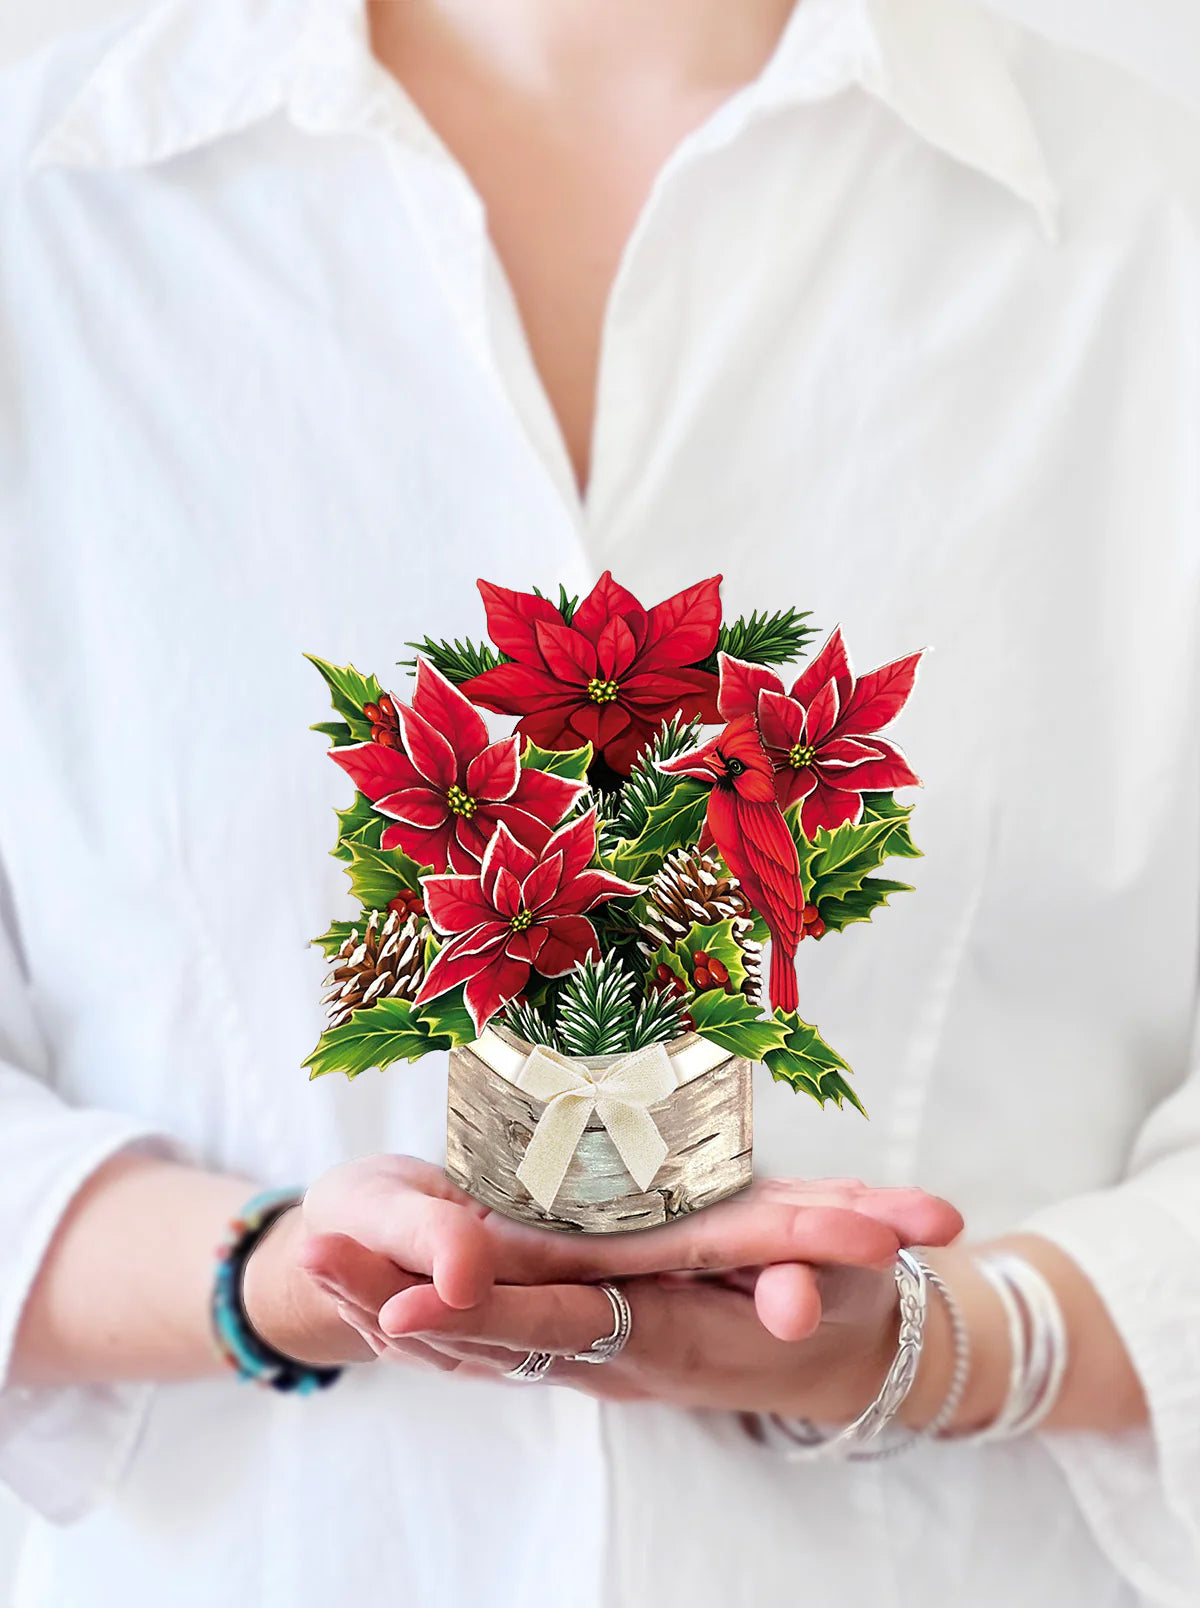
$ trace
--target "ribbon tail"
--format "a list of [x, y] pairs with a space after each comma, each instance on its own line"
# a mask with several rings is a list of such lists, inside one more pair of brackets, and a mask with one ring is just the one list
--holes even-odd
[[532, 1197], [546, 1210], [551, 1209], [594, 1107], [594, 1099], [591, 1093], [567, 1091], [550, 1101], [537, 1124], [516, 1175]]
[[596, 1109], [623, 1163], [640, 1190], [649, 1188], [670, 1149], [645, 1107], [601, 1099], [596, 1102]]

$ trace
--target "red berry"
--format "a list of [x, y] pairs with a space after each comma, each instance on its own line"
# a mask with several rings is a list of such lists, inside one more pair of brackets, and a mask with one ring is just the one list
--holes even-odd
[[393, 723], [397, 718], [397, 713], [396, 706], [392, 698], [387, 693], [380, 696], [379, 704], [379, 708], [383, 716]]
[[709, 961], [707, 969], [713, 981], [722, 986], [728, 985], [730, 979], [729, 973], [723, 962], [718, 959], [714, 958]]
[[366, 719], [370, 721], [373, 725], [377, 725], [381, 719], [382, 712], [379, 705], [373, 702], [369, 702], [363, 706], [363, 714]]
[[819, 918], [807, 928], [808, 935], [816, 939], [820, 939], [826, 931], [826, 924]]
[[713, 981], [713, 977], [707, 967], [697, 965], [694, 971], [694, 981], [696, 988], [702, 991], [711, 988]]
[[810, 926], [820, 920], [819, 911], [816, 905], [810, 903], [805, 905], [802, 915], [802, 921], [805, 926]]

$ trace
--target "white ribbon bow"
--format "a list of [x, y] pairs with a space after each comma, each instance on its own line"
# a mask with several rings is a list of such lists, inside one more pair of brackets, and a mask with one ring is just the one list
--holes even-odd
[[592, 1072], [583, 1062], [570, 1060], [544, 1048], [536, 1048], [510, 1080], [521, 1089], [546, 1104], [516, 1175], [532, 1197], [546, 1210], [552, 1206], [593, 1111], [601, 1119], [623, 1163], [640, 1190], [648, 1188], [669, 1150], [647, 1108], [671, 1095], [678, 1086], [673, 1064], [662, 1043], [621, 1058], [603, 1070]]

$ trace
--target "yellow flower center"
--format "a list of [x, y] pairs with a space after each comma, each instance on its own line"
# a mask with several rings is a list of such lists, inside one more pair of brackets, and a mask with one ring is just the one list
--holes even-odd
[[616, 701], [619, 693], [619, 685], [616, 681], [594, 678], [588, 682], [587, 693], [589, 701], [599, 705], [608, 704]]
[[805, 745], [799, 742], [791, 749], [788, 756], [789, 763], [792, 768], [797, 770], [805, 768], [813, 763], [816, 751], [812, 745]]
[[528, 910], [522, 909], [515, 914], [510, 920], [510, 927], [517, 932], [527, 931], [533, 923], [533, 916]]
[[453, 814], [469, 819], [476, 813], [477, 805], [475, 800], [455, 783], [447, 791], [447, 804]]

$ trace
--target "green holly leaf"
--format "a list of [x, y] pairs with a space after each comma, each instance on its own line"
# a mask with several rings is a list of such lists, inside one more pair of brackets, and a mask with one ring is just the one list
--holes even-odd
[[863, 794], [863, 823], [881, 820], [890, 820], [895, 823], [893, 832], [887, 841], [886, 853], [891, 856], [910, 858], [923, 857], [922, 852], [915, 844], [912, 838], [909, 824], [914, 806], [902, 806], [896, 803], [893, 793], [876, 792]]
[[[371, 724], [362, 713], [366, 703], [377, 702], [384, 692], [375, 676], [364, 677], [354, 666], [337, 667], [312, 655], [304, 655], [320, 673], [329, 688], [334, 709], [348, 728], [352, 742], [370, 741]], [[312, 729], [320, 729], [331, 735], [326, 725]]]
[[372, 1005], [354, 1012], [347, 1022], [322, 1034], [317, 1046], [304, 1063], [313, 1079], [339, 1071], [351, 1079], [371, 1068], [383, 1069], [398, 1061], [414, 1061], [445, 1045], [433, 1038], [424, 1024], [414, 1016], [411, 1003], [405, 999], [385, 998]]
[[625, 868], [615, 874], [636, 878], [636, 869], [651, 863], [657, 867], [675, 849], [692, 846], [698, 842], [703, 825], [710, 789], [703, 783], [690, 778], [681, 778], [666, 800], [649, 807], [646, 827], [633, 842], [621, 841], [606, 859]]
[[461, 986], [416, 1008], [414, 1014], [437, 1042], [437, 1048], [449, 1048], [474, 1042], [479, 1036], [465, 1005], [463, 987]]
[[362, 919], [355, 921], [335, 921], [323, 935], [311, 941], [313, 945], [321, 947], [327, 960], [333, 960], [338, 954], [345, 941], [356, 931], [361, 934], [363, 927]]
[[686, 935], [677, 942], [674, 948], [689, 986], [694, 986], [695, 961], [694, 956], [698, 950], [723, 963], [728, 972], [733, 990], [740, 991], [746, 979], [746, 970], [744, 953], [734, 936], [732, 919], [711, 925], [694, 924]]
[[366, 909], [385, 910], [388, 904], [404, 890], [419, 890], [423, 868], [399, 849], [381, 850], [357, 841], [347, 843], [347, 869], [353, 893]]
[[310, 729], [329, 737], [333, 747], [340, 747], [353, 745], [355, 740], [351, 727], [345, 722], [324, 722], [313, 725]]
[[888, 879], [868, 876], [857, 889], [851, 891], [841, 898], [820, 898], [817, 903], [820, 916], [828, 931], [841, 931], [847, 926], [856, 922], [870, 921], [875, 910], [886, 903], [893, 893], [913, 891], [912, 886]]
[[537, 770], [579, 782], [586, 781], [588, 770], [593, 760], [593, 746], [589, 743], [578, 749], [559, 751], [546, 750], [528, 741], [521, 756], [521, 767]]
[[348, 862], [351, 858], [351, 845], [358, 844], [367, 848], [378, 849], [385, 824], [384, 818], [376, 813], [370, 801], [360, 792], [356, 792], [353, 804], [346, 810], [336, 811], [339, 827], [337, 846], [331, 852], [335, 857]]
[[734, 1054], [756, 1061], [763, 1060], [773, 1050], [781, 1048], [786, 1041], [787, 1029], [781, 1022], [761, 1016], [760, 1008], [741, 994], [726, 994], [717, 990], [694, 995], [686, 1007], [699, 1034]]
[[795, 808], [787, 813], [797, 843], [802, 881], [808, 902], [819, 905], [821, 900], [842, 898], [859, 887], [870, 872], [877, 870], [887, 856], [887, 843], [895, 828], [895, 823], [887, 819], [839, 826], [833, 832], [821, 827], [811, 841], [805, 838], [799, 824], [799, 809]]
[[851, 1072], [847, 1063], [825, 1043], [816, 1027], [803, 1021], [796, 1013], [777, 1010], [774, 1019], [784, 1034], [783, 1044], [769, 1049], [763, 1058], [774, 1080], [790, 1084], [796, 1091], [807, 1093], [821, 1105], [830, 1100], [840, 1107], [847, 1101], [865, 1115], [865, 1110], [842, 1074]]

